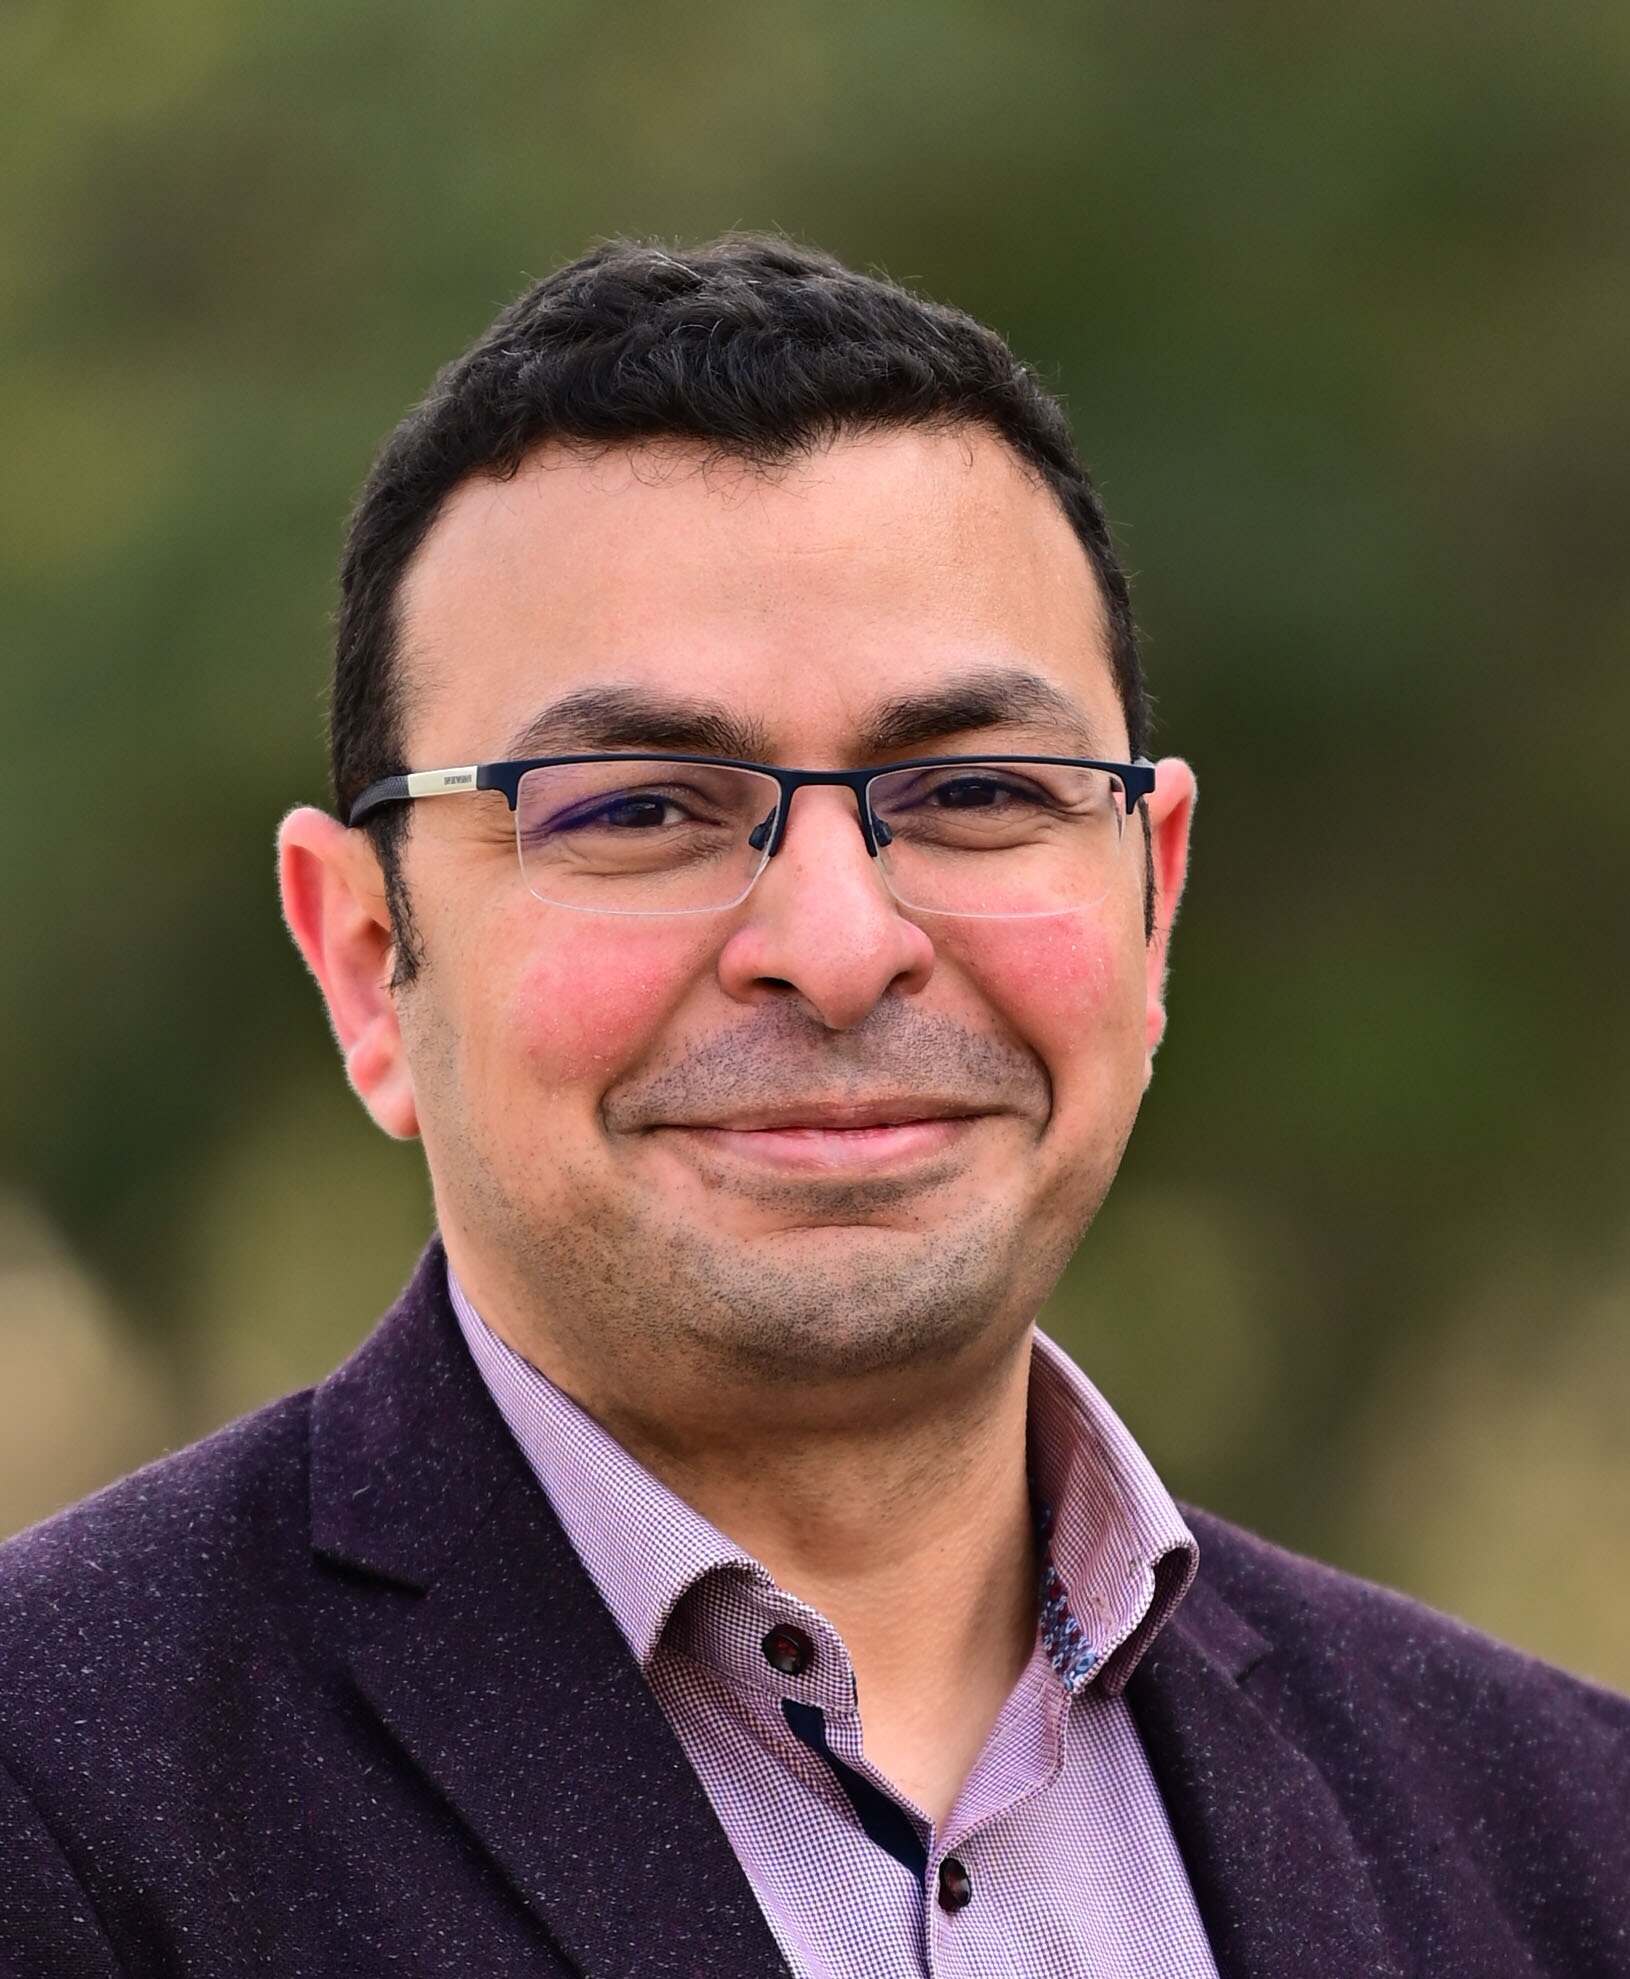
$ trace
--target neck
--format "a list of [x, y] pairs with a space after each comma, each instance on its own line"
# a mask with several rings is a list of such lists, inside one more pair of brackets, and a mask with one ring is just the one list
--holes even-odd
[[489, 1325], [592, 1415], [645, 1467], [767, 1569], [780, 1587], [826, 1616], [842, 1638], [854, 1664], [868, 1759], [932, 1818], [942, 1821], [1035, 1643], [1037, 1560], [1027, 1463], [1027, 1408], [1032, 1328], [1010, 1326], [950, 1363], [769, 1387], [715, 1367], [692, 1370], [667, 1363], [644, 1384], [627, 1368], [585, 1367], [563, 1342], [519, 1324], [500, 1302], [489, 1309], [465, 1281]]
[[828, 1618], [848, 1648], [856, 1680], [866, 1756], [892, 1786], [942, 1826], [1035, 1645], [1037, 1554], [1026, 1459], [1026, 1413], [1030, 1343], [1029, 1329], [981, 1385], [933, 1407], [865, 1413], [840, 1432], [829, 1419], [811, 1426], [777, 1420], [765, 1437], [733, 1435], [676, 1444], [670, 1432], [648, 1437], [631, 1418], [607, 1422], [632, 1453], [769, 1570], [779, 1585]]
[[670, 1407], [658, 1422], [638, 1408], [603, 1406], [602, 1421], [645, 1466], [767, 1568], [782, 1587], [825, 1613], [843, 1635], [858, 1665], [894, 1633], [920, 1659], [930, 1618], [937, 1618], [947, 1654], [960, 1634], [987, 1636], [992, 1615], [1022, 1614], [1014, 1624], [1027, 1650], [1034, 1628], [1030, 1492], [1026, 1462], [1026, 1414], [1030, 1345], [1029, 1331], [955, 1390], [938, 1381], [907, 1399], [919, 1379], [911, 1374], [867, 1381], [851, 1412], [840, 1414], [830, 1401], [807, 1414], [791, 1410], [786, 1397], [735, 1397], [724, 1421], [677, 1423]]

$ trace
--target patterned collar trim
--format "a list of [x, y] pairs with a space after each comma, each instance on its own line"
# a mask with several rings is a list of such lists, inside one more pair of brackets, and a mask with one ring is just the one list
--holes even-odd
[[1042, 1644], [1056, 1672], [1072, 1695], [1094, 1681], [1117, 1695], [1191, 1586], [1198, 1567], [1198, 1545], [1145, 1453], [1101, 1393], [1055, 1342], [1037, 1332], [1028, 1406], [1031, 1479], [1039, 1504], [1051, 1508], [1040, 1590]]

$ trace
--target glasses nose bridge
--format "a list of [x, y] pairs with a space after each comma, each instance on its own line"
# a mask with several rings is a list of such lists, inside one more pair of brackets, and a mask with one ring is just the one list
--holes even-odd
[[807, 786], [849, 789], [855, 806], [857, 822], [868, 855], [875, 859], [880, 848], [866, 796], [869, 773], [836, 771], [785, 772], [779, 779], [780, 792], [775, 828], [765, 855], [766, 863], [781, 850], [789, 826], [793, 800]]

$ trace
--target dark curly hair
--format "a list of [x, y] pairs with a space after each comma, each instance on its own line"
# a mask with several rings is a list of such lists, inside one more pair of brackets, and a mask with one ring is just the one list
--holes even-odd
[[[769, 468], [851, 431], [972, 424], [996, 433], [1051, 490], [1080, 539], [1100, 587], [1108, 621], [1109, 657], [1134, 756], [1143, 753], [1150, 722], [1126, 581], [1097, 492], [1077, 455], [1063, 408], [998, 335], [959, 310], [929, 302], [885, 278], [855, 272], [825, 253], [776, 237], [734, 233], [692, 249], [617, 239], [560, 269], [513, 301], [469, 350], [441, 370], [430, 391], [387, 438], [356, 503], [344, 542], [330, 710], [330, 778], [341, 817], [367, 783], [404, 769], [396, 606], [404, 573], [449, 494], [471, 475], [513, 476], [533, 451], [550, 441], [592, 450], [662, 438], [694, 442], [723, 457]], [[384, 876], [396, 948], [394, 988], [413, 981], [421, 955], [399, 857], [413, 807], [390, 804], [367, 821]]]

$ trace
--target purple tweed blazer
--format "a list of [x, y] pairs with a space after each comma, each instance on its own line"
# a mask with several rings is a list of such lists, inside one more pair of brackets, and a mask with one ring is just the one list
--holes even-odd
[[[6, 1979], [236, 1979], [236, 1975], [516, 1979], [764, 1979], [785, 1970], [747, 1882], [655, 1700], [502, 1423], [459, 1336], [434, 1240], [401, 1300], [335, 1376], [155, 1465], [0, 1547], [0, 1974]], [[1402, 1599], [1283, 1552], [1192, 1509], [1201, 1576], [1129, 1686], [1130, 1700], [1225, 1979], [1630, 1979], [1630, 1706]]]

